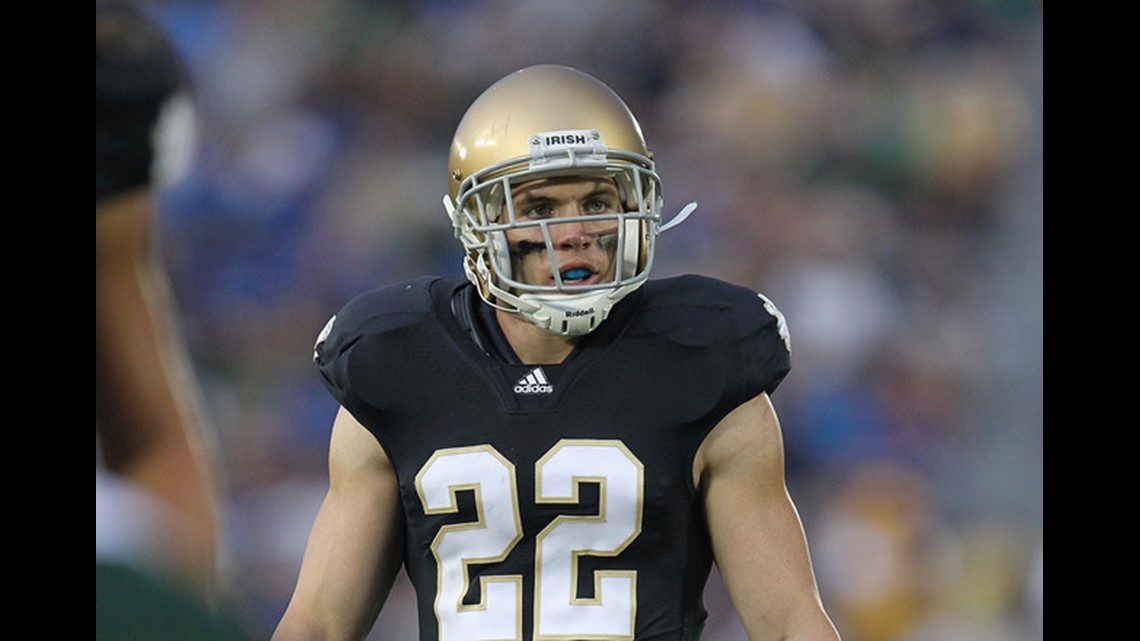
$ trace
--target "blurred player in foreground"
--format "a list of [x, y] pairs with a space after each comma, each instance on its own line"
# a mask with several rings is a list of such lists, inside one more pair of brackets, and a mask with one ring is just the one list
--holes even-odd
[[179, 331], [166, 273], [152, 243], [158, 192], [179, 161], [187, 161], [186, 135], [193, 123], [179, 62], [165, 35], [138, 9], [126, 3], [97, 1], [96, 6], [96, 559], [97, 639], [240, 639], [239, 631], [214, 611], [219, 596], [217, 471], [208, 450], [209, 434], [202, 422], [198, 387]]
[[426, 277], [366, 292], [335, 314], [318, 338], [314, 356], [322, 378], [341, 406], [331, 431], [329, 492], [313, 527], [293, 598], [276, 632], [275, 641], [363, 638], [369, 632], [401, 567], [405, 568], [417, 594], [420, 635], [423, 640], [582, 639], [697, 640], [706, 618], [701, 596], [715, 561], [751, 640], [835, 640], [839, 637], [821, 602], [801, 522], [785, 486], [781, 429], [769, 397], [790, 369], [790, 343], [782, 316], [770, 301], [753, 291], [699, 275], [648, 281], [657, 234], [682, 221], [694, 205], [663, 224], [661, 185], [638, 123], [621, 99], [597, 79], [567, 67], [542, 65], [516, 71], [493, 85], [468, 109], [453, 138], [445, 204], [465, 253], [467, 279]]

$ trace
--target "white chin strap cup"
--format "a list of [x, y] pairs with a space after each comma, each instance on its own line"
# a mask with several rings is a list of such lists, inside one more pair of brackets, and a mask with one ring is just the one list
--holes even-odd
[[567, 336], [580, 336], [591, 332], [607, 317], [613, 302], [609, 291], [597, 291], [573, 295], [557, 294], [548, 296], [529, 294], [523, 294], [519, 298], [528, 305], [520, 307], [520, 313], [542, 328], [552, 333]]

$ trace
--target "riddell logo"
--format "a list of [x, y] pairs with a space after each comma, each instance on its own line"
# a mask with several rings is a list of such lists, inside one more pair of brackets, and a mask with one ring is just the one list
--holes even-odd
[[581, 310], [570, 310], [566, 312], [566, 317], [572, 318], [591, 315], [595, 313], [594, 307], [593, 309], [592, 307], [587, 309]]
[[536, 367], [529, 373], [514, 384], [513, 391], [517, 394], [549, 394], [553, 392], [553, 387], [549, 382], [544, 373], [541, 367]]

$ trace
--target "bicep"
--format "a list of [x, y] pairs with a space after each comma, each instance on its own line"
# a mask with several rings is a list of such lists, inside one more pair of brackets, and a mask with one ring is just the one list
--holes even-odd
[[761, 394], [728, 414], [709, 435], [698, 453], [698, 471], [716, 561], [745, 627], [752, 639], [779, 638], [836, 639], [834, 629], [821, 604], [803, 527], [784, 480], [784, 454], [779, 422], [767, 394]]
[[364, 637], [373, 624], [400, 568], [403, 548], [403, 519], [396, 477], [387, 457], [373, 436], [345, 410], [341, 408], [334, 424], [329, 457], [330, 487], [311, 530], [296, 588], [275, 639], [311, 638], [330, 639], [358, 639]]

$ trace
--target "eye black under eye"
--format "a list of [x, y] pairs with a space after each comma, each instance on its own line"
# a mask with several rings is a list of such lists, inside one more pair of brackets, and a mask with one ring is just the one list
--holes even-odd
[[543, 242], [527, 241], [520, 241], [512, 246], [511, 253], [516, 257], [521, 258], [533, 253], [542, 252], [546, 251], [546, 244]]

